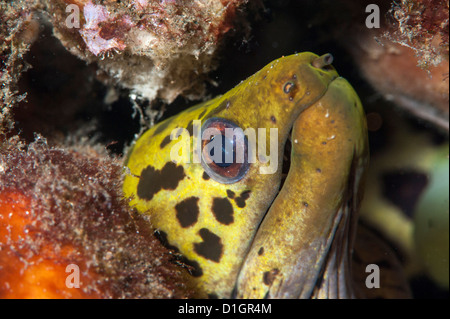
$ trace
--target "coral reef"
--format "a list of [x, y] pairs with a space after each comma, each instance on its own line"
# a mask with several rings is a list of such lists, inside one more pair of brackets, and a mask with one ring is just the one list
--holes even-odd
[[[45, 141], [40, 139], [26, 146], [20, 143], [16, 137], [0, 145], [0, 298], [182, 298], [191, 295], [187, 286], [186, 271], [172, 262], [173, 256], [154, 238], [145, 221], [131, 211], [123, 200], [120, 190], [122, 167], [118, 161], [99, 154], [91, 148], [80, 148], [76, 151], [48, 147]], [[80, 288], [76, 289], [66, 286], [68, 274], [66, 267], [73, 264], [79, 267]]]
[[391, 12], [394, 22], [391, 30], [385, 36], [395, 42], [413, 49], [418, 59], [418, 66], [425, 68], [432, 65], [436, 66], [440, 64], [442, 60], [448, 59], [449, 49], [449, 0], [402, 0], [392, 4]]
[[0, 135], [12, 128], [12, 119], [11, 110], [14, 105], [25, 98], [26, 94], [19, 94], [17, 90], [17, 83], [20, 75], [26, 68], [22, 58], [38, 34], [38, 23], [33, 18], [34, 10], [38, 9], [38, 0], [20, 0], [11, 2], [0, 2], [0, 80], [1, 84], [0, 93]]
[[372, 34], [361, 38], [358, 46], [353, 47], [352, 51], [363, 75], [373, 86], [379, 92], [387, 99], [418, 117], [439, 127], [446, 131], [449, 131], [449, 80], [448, 76], [449, 64], [448, 60], [444, 60], [437, 66], [429, 66], [426, 71], [416, 65], [420, 62], [412, 49], [390, 41], [386, 39], [380, 39], [378, 44], [374, 39]]
[[[96, 62], [108, 80], [112, 81], [149, 100], [159, 97], [170, 103], [180, 94], [193, 98], [201, 97], [204, 91], [204, 75], [216, 67], [216, 52], [225, 34], [239, 24], [244, 24], [245, 19], [239, 19], [239, 9], [248, 0], [225, 0], [219, 1], [203, 0], [165, 1], [143, 0], [109, 1], [91, 0], [60, 0], [56, 1], [45, 1], [47, 11], [51, 14], [55, 34], [69, 51], [88, 62]], [[68, 5], [74, 5], [75, 14], [79, 9], [79, 26], [73, 23], [77, 17], [72, 18], [66, 9]]]
[[[31, 46], [24, 59], [25, 63], [31, 66], [27, 71], [22, 73], [17, 86], [18, 92], [26, 92], [27, 96], [26, 100], [21, 101], [13, 107], [15, 126], [9, 135], [18, 134], [26, 141], [33, 142], [36, 133], [44, 136], [50, 145], [63, 144], [67, 138], [73, 140], [90, 136], [91, 145], [95, 139], [96, 131], [103, 121], [100, 116], [95, 115], [111, 106], [101, 100], [108, 88], [96, 79], [96, 68], [92, 65], [88, 65], [67, 51], [56, 38], [52, 36], [52, 27], [47, 23], [43, 23], [40, 27], [39, 37]], [[124, 120], [123, 125], [128, 124]]]
[[448, 0], [406, 0], [395, 2], [384, 0], [378, 2], [380, 9], [380, 28], [368, 28], [361, 27], [365, 22], [361, 13], [371, 1], [361, 1], [357, 6], [353, 1], [344, 0], [350, 13], [355, 16], [356, 24], [343, 25], [343, 29], [339, 29], [333, 32], [342, 42], [351, 54], [365, 79], [386, 99], [416, 116], [448, 132], [449, 128], [449, 97], [448, 26]]

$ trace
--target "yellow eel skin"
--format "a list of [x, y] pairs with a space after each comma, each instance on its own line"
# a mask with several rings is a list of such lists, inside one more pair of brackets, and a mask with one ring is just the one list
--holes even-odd
[[[364, 113], [359, 98], [348, 82], [339, 76], [331, 64], [331, 55], [320, 56], [306, 52], [281, 58], [272, 62], [225, 94], [186, 110], [157, 124], [142, 135], [134, 144], [127, 160], [128, 173], [125, 177], [123, 190], [131, 205], [141, 213], [149, 216], [151, 226], [163, 241], [183, 255], [185, 263], [191, 266], [191, 274], [198, 297], [239, 298], [271, 298], [354, 297], [349, 266], [355, 231], [357, 212], [361, 196], [361, 185], [368, 160], [367, 132]], [[278, 142], [275, 152], [277, 168], [273, 174], [262, 174], [260, 168], [268, 166], [267, 159], [271, 156], [257, 156], [256, 162], [245, 164], [234, 163], [229, 168], [206, 163], [203, 148], [200, 163], [194, 161], [197, 130], [193, 120], [220, 126], [233, 125], [243, 130], [265, 128], [265, 132], [256, 137], [257, 147], [263, 142], [268, 146]], [[180, 145], [180, 139], [171, 139], [171, 132], [182, 131], [190, 134], [188, 161], [173, 163], [170, 150]], [[289, 137], [292, 145], [290, 170], [280, 191], [284, 150]], [[269, 134], [271, 128], [278, 130], [275, 138]], [[238, 171], [236, 179], [230, 178], [234, 168]], [[207, 171], [212, 166], [219, 177]]]

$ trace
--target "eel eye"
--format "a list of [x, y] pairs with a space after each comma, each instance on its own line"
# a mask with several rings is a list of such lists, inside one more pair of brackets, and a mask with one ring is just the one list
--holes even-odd
[[202, 158], [201, 162], [205, 171], [211, 178], [220, 183], [229, 184], [237, 182], [245, 176], [249, 168], [248, 157], [248, 142], [243, 130], [234, 123], [228, 120], [220, 118], [211, 118], [206, 121], [202, 127]]

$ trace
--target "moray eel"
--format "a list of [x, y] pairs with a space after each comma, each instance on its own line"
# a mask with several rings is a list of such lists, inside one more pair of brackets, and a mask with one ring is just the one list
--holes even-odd
[[[195, 287], [199, 297], [238, 298], [347, 298], [356, 296], [350, 267], [363, 179], [368, 161], [368, 147], [365, 117], [360, 100], [350, 84], [331, 66], [332, 56], [328, 54], [321, 56], [306, 52], [281, 58], [272, 62], [225, 94], [186, 110], [157, 124], [142, 135], [134, 144], [127, 159], [128, 173], [125, 177], [123, 190], [131, 205], [141, 213], [146, 214], [159, 237], [168, 245], [182, 254], [186, 264], [190, 265]], [[288, 139], [292, 147], [289, 173], [283, 184], [283, 156]], [[226, 135], [233, 128], [234, 136]]]

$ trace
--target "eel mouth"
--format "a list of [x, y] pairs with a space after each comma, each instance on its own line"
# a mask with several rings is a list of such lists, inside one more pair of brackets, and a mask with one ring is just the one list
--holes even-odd
[[285, 144], [283, 155], [281, 178], [280, 186], [277, 193], [278, 196], [278, 194], [282, 188], [289, 173], [291, 161], [292, 141], [292, 127], [291, 129], [288, 138]]
[[[293, 125], [283, 147], [279, 187], [273, 201], [268, 208], [259, 224], [247, 255], [240, 269], [236, 286], [236, 298], [256, 297], [279, 298], [309, 298], [315, 296], [335, 298], [350, 298], [354, 296], [354, 288], [351, 281], [351, 254], [357, 215], [353, 214], [357, 209], [359, 184], [362, 167], [353, 149], [353, 159], [350, 153], [341, 164], [342, 171], [334, 170], [333, 161], [324, 159], [319, 151], [315, 151], [309, 142], [316, 139], [316, 135], [307, 135], [305, 141], [294, 140], [301, 138], [301, 126]], [[340, 83], [335, 82], [323, 97], [328, 105], [333, 105], [334, 93], [340, 92]], [[321, 162], [319, 173], [326, 173], [318, 175], [307, 169], [309, 164], [300, 164], [303, 160], [315, 163]], [[302, 183], [301, 177], [317, 179], [317, 184], [305, 184], [299, 189], [297, 183]], [[260, 286], [258, 277], [273, 273], [273, 278]], [[344, 100], [344, 107], [354, 105], [353, 100]], [[342, 151], [338, 148], [331, 148], [329, 156]], [[323, 195], [325, 191], [330, 191], [334, 197], [330, 199]], [[302, 151], [313, 153], [302, 159]], [[299, 196], [299, 192], [308, 189], [305, 196]], [[261, 246], [264, 248], [264, 257], [260, 257]], [[292, 208], [285, 207], [288, 201], [292, 202]], [[284, 232], [272, 231], [279, 226]], [[308, 121], [315, 121], [316, 117], [307, 117]], [[331, 205], [321, 203], [331, 200]], [[314, 115], [323, 116], [323, 112]], [[292, 169], [299, 169], [298, 173]], [[283, 221], [280, 216], [286, 217]]]
[[[292, 133], [293, 127], [291, 127], [288, 136], [287, 140], [284, 147], [282, 169], [280, 186], [278, 190], [277, 195], [282, 188], [287, 177], [290, 169], [291, 158], [292, 144]], [[318, 57], [311, 61], [311, 65], [316, 68], [324, 70], [329, 70], [333, 69], [332, 65], [334, 58], [332, 54], [328, 53]], [[333, 81], [340, 77], [337, 75], [333, 76], [328, 84], [329, 87]]]

